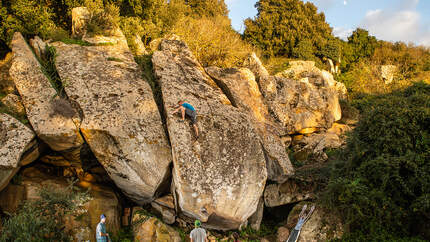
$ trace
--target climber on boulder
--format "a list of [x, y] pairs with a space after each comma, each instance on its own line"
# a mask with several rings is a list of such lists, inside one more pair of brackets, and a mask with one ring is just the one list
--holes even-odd
[[181, 101], [178, 102], [178, 106], [172, 113], [172, 115], [180, 111], [182, 119], [181, 118], [180, 122], [184, 122], [185, 118], [185, 115], [190, 118], [191, 121], [195, 132], [196, 138], [197, 140], [199, 136], [199, 132], [197, 124], [197, 114], [195, 109], [192, 105], [181, 100]]

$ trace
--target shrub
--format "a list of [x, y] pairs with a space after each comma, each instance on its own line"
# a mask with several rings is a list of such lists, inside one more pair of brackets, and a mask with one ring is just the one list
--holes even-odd
[[348, 146], [339, 156], [327, 189], [323, 196], [323, 200], [327, 207], [339, 212], [350, 229], [351, 233], [363, 236], [368, 240], [383, 235], [388, 239], [418, 236], [425, 231], [425, 225], [430, 223], [430, 205], [428, 201], [430, 193], [430, 85], [423, 83], [417, 83], [403, 91], [398, 91], [391, 94], [363, 98], [354, 104], [362, 111], [360, 121], [348, 139]]
[[4, 242], [9, 241], [70, 241], [70, 238], [64, 230], [64, 222], [62, 219], [68, 214], [73, 212], [89, 200], [89, 196], [87, 192], [80, 192], [71, 181], [68, 187], [60, 189], [52, 187], [44, 187], [39, 190], [40, 199], [34, 200], [27, 200], [21, 207], [16, 214], [5, 220], [0, 237], [0, 241]]
[[85, 5], [88, 9], [90, 13], [90, 19], [87, 24], [87, 33], [90, 35], [114, 35], [116, 30], [119, 26], [120, 18], [120, 12], [119, 8], [113, 4], [108, 4], [104, 5], [102, 0], [85, 0]]
[[179, 21], [172, 31], [182, 38], [188, 45], [200, 63], [204, 66], [208, 66], [213, 65], [223, 67], [240, 66], [252, 49], [249, 45], [242, 41], [240, 35], [230, 28], [230, 21], [227, 17], [219, 16], [214, 18], [204, 17], [200, 19], [195, 19], [190, 17], [186, 17]]

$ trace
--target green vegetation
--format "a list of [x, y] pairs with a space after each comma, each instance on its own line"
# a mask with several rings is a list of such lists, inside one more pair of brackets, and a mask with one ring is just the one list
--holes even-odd
[[87, 192], [80, 192], [71, 182], [68, 187], [61, 189], [50, 187], [42, 187], [39, 192], [40, 199], [34, 200], [29, 200], [25, 201], [17, 212], [4, 221], [1, 235], [0, 236], [0, 241], [4, 242], [13, 241], [70, 241], [70, 238], [64, 229], [64, 222], [65, 216], [72, 213], [81, 208], [83, 204], [89, 200], [89, 196]]
[[430, 145], [430, 85], [423, 83], [417, 83], [403, 91], [397, 91], [390, 94], [376, 96], [372, 95], [355, 100], [353, 104], [361, 111], [361, 119], [349, 138], [347, 148], [338, 154], [338, 160], [332, 173], [328, 188], [323, 197], [326, 206], [340, 214], [350, 229], [350, 233], [344, 236], [349, 241], [377, 240], [382, 241], [394, 240], [416, 236], [429, 237], [428, 230], [430, 207]]
[[95, 44], [89, 43], [89, 42], [78, 39], [64, 38], [66, 39], [59, 40], [62, 42], [66, 44], [74, 44], [82, 46], [92, 46]]
[[255, 19], [249, 19], [245, 20], [245, 28], [244, 37], [247, 41], [260, 48], [265, 56], [274, 56], [295, 57], [311, 59], [326, 45], [326, 42], [332, 38], [332, 29], [325, 21], [325, 17], [323, 13], [317, 13], [317, 8], [310, 2], [305, 3], [300, 0], [260, 0], [255, 5], [258, 11], [258, 13]]
[[48, 45], [46, 47], [46, 52], [44, 56], [39, 60], [42, 66], [42, 70], [45, 75], [49, 80], [51, 84], [51, 85], [56, 91], [58, 96], [63, 97], [66, 95], [64, 90], [64, 86], [60, 77], [56, 69], [55, 63], [55, 59], [57, 55], [55, 47]]
[[107, 59], [108, 61], [123, 62], [123, 60], [119, 58], [113, 57], [108, 57]]
[[216, 65], [222, 67], [240, 66], [247, 56], [252, 50], [251, 46], [242, 41], [240, 35], [231, 29], [230, 20], [223, 16], [219, 16], [215, 17], [204, 17], [197, 19], [189, 17], [186, 17], [177, 23], [172, 32], [176, 34], [183, 40], [184, 40], [193, 52], [198, 61], [204, 66]]

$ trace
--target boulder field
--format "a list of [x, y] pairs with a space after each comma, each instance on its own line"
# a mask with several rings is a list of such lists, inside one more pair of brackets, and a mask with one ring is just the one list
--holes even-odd
[[[206, 228], [220, 230], [240, 229], [248, 225], [259, 230], [265, 208], [294, 204], [315, 198], [315, 183], [306, 184], [296, 177], [297, 172], [290, 160], [290, 156], [307, 166], [321, 165], [328, 159], [324, 150], [343, 146], [342, 133], [351, 128], [334, 123], [342, 118], [339, 101], [345, 90], [329, 73], [318, 69], [310, 62], [292, 62], [288, 70], [272, 76], [253, 53], [241, 68], [202, 67], [186, 44], [177, 37], [157, 40], [151, 60], [155, 80], [145, 80], [141, 68], [135, 61], [124, 36], [119, 29], [113, 32], [114, 36], [87, 36], [85, 29], [85, 8], [74, 11], [74, 33], [91, 44], [84, 46], [60, 42], [46, 43], [37, 37], [32, 41], [33, 51], [20, 33], [15, 33], [12, 43], [13, 57], [9, 73], [17, 91], [1, 101], [20, 113], [25, 113], [30, 123], [26, 125], [6, 114], [0, 114], [0, 209], [7, 212], [15, 210], [19, 201], [35, 198], [35, 188], [45, 185], [65, 186], [65, 177], [77, 177], [82, 187], [91, 187], [92, 200], [86, 206], [88, 212], [79, 224], [69, 220], [67, 225], [76, 240], [82, 238], [89, 239], [98, 217], [105, 207], [112, 219], [111, 229], [117, 231], [120, 226], [122, 193], [134, 205], [151, 205], [166, 224], [171, 224], [201, 220]], [[145, 217], [143, 223], [133, 228], [138, 238], [148, 237], [155, 241], [180, 240], [177, 232], [156, 219]], [[47, 53], [46, 47], [53, 48], [56, 52], [54, 65], [61, 83], [61, 92], [53, 87], [51, 79], [46, 76], [41, 62]], [[172, 114], [178, 106], [178, 101], [184, 101], [196, 107], [199, 134], [197, 138], [189, 120], [181, 122], [180, 114]], [[37, 169], [45, 166], [60, 167], [64, 177], [54, 177]], [[21, 184], [8, 183], [20, 168], [35, 162], [21, 171], [23, 179]], [[321, 225], [321, 214], [317, 213], [309, 225], [311, 230]], [[156, 101], [150, 84], [153, 81], [161, 94]], [[42, 154], [40, 146], [47, 144], [47, 152]], [[303, 234], [311, 241], [326, 236], [314, 237]], [[287, 229], [292, 220], [288, 218], [287, 225], [280, 232]]]

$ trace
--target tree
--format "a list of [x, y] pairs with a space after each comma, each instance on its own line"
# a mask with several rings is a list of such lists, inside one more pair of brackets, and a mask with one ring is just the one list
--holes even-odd
[[260, 0], [255, 5], [258, 11], [258, 13], [255, 19], [246, 19], [245, 24], [244, 39], [256, 46], [260, 47], [263, 51], [265, 56], [282, 56], [289, 57], [293, 56], [293, 50], [298, 47], [302, 48], [304, 44], [302, 41], [310, 41], [315, 51], [321, 50], [325, 45], [326, 40], [332, 38], [332, 29], [325, 21], [325, 15], [317, 12], [316, 6], [309, 2], [305, 3], [300, 0]]
[[337, 73], [339, 72], [339, 68], [341, 61], [341, 56], [342, 44], [341, 40], [337, 38], [333, 38], [333, 39], [328, 40], [325, 46], [324, 46], [320, 52], [320, 56], [321, 55], [323, 60], [327, 60], [330, 66], [330, 69], [332, 73]]
[[228, 9], [224, 1], [225, 0], [186, 0], [187, 6], [188, 4], [191, 8], [193, 14], [199, 17], [204, 17], [202, 16], [210, 17], [223, 16], [227, 17], [228, 15]]
[[348, 43], [351, 47], [352, 51], [351, 55], [347, 57], [349, 63], [356, 63], [361, 59], [363, 59], [368, 58], [372, 56], [377, 46], [378, 42], [376, 38], [376, 37], [369, 35], [369, 33], [366, 29], [357, 28], [348, 39]]
[[12, 38], [13, 32], [18, 31], [26, 36], [36, 34], [44, 38], [49, 38], [58, 39], [67, 36], [67, 32], [61, 28], [57, 27], [53, 20], [51, 19], [53, 15], [52, 9], [48, 9], [45, 4], [41, 4], [36, 0], [17, 0], [13, 1], [0, 1], [1, 6], [0, 13], [1, 22], [0, 23], [0, 33], [2, 39], [9, 43]]

